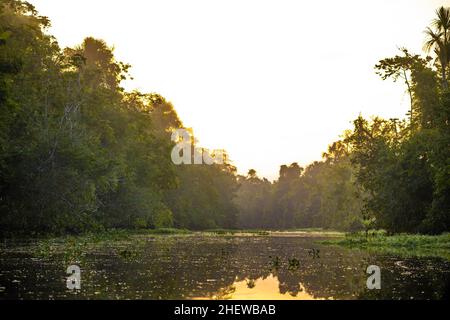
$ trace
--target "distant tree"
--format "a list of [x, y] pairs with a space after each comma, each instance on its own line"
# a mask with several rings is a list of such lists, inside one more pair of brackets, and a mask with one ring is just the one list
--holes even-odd
[[249, 179], [253, 179], [257, 177], [257, 173], [256, 170], [252, 169], [250, 169], [247, 176], [248, 176]]

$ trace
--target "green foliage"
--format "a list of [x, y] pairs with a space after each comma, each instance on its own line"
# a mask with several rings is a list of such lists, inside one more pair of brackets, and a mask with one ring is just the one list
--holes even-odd
[[[435, 68], [429, 67], [430, 57], [424, 59], [417, 55], [411, 55], [406, 49], [402, 50], [404, 55], [382, 60], [376, 67], [382, 79], [392, 78], [396, 80], [400, 77], [405, 80], [411, 99], [411, 118], [409, 125], [396, 119], [386, 120], [375, 118], [369, 121], [360, 117], [354, 122], [354, 129], [346, 138], [352, 149], [351, 158], [352, 163], [357, 170], [357, 182], [366, 192], [364, 216], [374, 219], [374, 225], [385, 229], [392, 233], [404, 232], [439, 233], [450, 230], [450, 196], [449, 187], [450, 141], [449, 118], [450, 102], [446, 76], [448, 67], [447, 50], [440, 45], [447, 42], [446, 30], [449, 26], [447, 22], [448, 9], [440, 8], [437, 12], [437, 18], [433, 23], [439, 30], [441, 39], [427, 40], [427, 48], [436, 46], [437, 64]], [[439, 85], [439, 71], [441, 71], [441, 84]]]
[[187, 228], [193, 230], [200, 230], [218, 228], [232, 228], [236, 226], [236, 208], [233, 202], [234, 195], [237, 187], [235, 174], [237, 169], [225, 161], [222, 165], [216, 164], [211, 166], [201, 165], [196, 165], [180, 166], [176, 168], [178, 179], [178, 187], [168, 193], [167, 198], [168, 207], [172, 210], [174, 217], [174, 225], [178, 228]]
[[106, 228], [163, 228], [175, 226], [184, 228], [235, 227], [235, 210], [231, 201], [236, 184], [234, 167], [227, 163], [222, 166], [179, 168], [172, 163], [170, 156], [173, 143], [170, 138], [172, 129], [183, 127], [172, 105], [159, 95], [124, 91], [120, 84], [128, 75], [129, 65], [116, 60], [112, 49], [102, 40], [87, 38], [77, 47], [60, 50], [54, 38], [45, 33], [50, 20], [40, 16], [29, 3], [17, 0], [0, 0], [0, 7], [0, 182], [0, 233], [13, 232], [63, 234], [102, 230]]
[[154, 219], [154, 226], [157, 228], [168, 228], [172, 226], [173, 226], [173, 217], [172, 213], [169, 209], [165, 208], [157, 212]]
[[[345, 147], [342, 142], [337, 142], [331, 146], [323, 162], [315, 162], [304, 170], [295, 163], [289, 166], [282, 166], [280, 170], [280, 177], [278, 181], [271, 183], [264, 179], [259, 179], [254, 171], [246, 177], [239, 177], [240, 187], [237, 193], [235, 201], [239, 211], [239, 226], [245, 228], [289, 229], [318, 227], [339, 230], [360, 230], [362, 226], [360, 215], [362, 204], [360, 191], [355, 184], [354, 172], [347, 155], [344, 151]], [[341, 145], [341, 149], [337, 150], [337, 145]]]

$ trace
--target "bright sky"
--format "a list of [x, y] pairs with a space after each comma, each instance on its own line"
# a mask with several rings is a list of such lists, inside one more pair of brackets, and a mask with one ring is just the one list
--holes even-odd
[[202, 146], [213, 149], [226, 149], [242, 174], [253, 168], [261, 175], [273, 179], [277, 178], [280, 165], [295, 162], [305, 165], [319, 159], [329, 144], [338, 139], [343, 130], [350, 128], [352, 120], [361, 113], [365, 116], [377, 115], [403, 118], [409, 107], [403, 85], [384, 82], [375, 75], [373, 67], [380, 59], [398, 54], [397, 47], [406, 47], [417, 54], [422, 52], [425, 28], [434, 17], [434, 11], [439, 5], [450, 6], [450, 0], [308, 0], [126, 0], [30, 0], [42, 14], [50, 18], [53, 26], [50, 32], [56, 36], [62, 47], [77, 45], [87, 36], [102, 38], [115, 48], [116, 57], [133, 65], [131, 71], [134, 81], [126, 83], [126, 88], [160, 93], [173, 103], [186, 127], [192, 127]]

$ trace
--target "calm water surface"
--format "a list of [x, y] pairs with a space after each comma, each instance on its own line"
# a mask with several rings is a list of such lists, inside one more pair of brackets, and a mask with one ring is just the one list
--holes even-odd
[[[110, 243], [87, 254], [79, 263], [82, 270], [80, 291], [74, 293], [66, 288], [66, 267], [61, 259], [48, 259], [32, 257], [28, 248], [31, 244], [17, 243], [3, 243], [0, 252], [0, 299], [286, 299], [437, 299], [448, 298], [450, 282], [450, 261], [439, 258], [404, 258], [394, 255], [369, 253], [364, 251], [316, 244], [320, 238], [305, 236], [229, 236], [170, 236], [142, 237], [138, 248], [129, 248], [127, 244]], [[369, 265], [378, 265], [381, 269], [382, 290], [367, 290], [366, 285], [367, 275], [365, 271]]]

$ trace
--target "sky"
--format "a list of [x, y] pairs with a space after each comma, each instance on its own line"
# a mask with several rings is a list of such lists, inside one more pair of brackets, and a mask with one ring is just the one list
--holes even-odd
[[398, 48], [405, 47], [414, 53], [423, 53], [424, 31], [434, 17], [434, 11], [441, 5], [450, 6], [450, 0], [219, 0], [29, 0], [38, 10], [41, 15], [48, 16], [52, 22], [50, 33], [56, 36], [61, 47], [75, 46], [88, 36], [104, 39], [115, 51], [117, 59], [132, 64], [131, 74], [134, 79], [123, 84], [127, 90], [139, 89], [144, 92], [157, 92], [173, 103], [185, 126], [191, 128], [202, 146], [211, 149], [226, 149], [241, 174], [252, 168], [261, 176], [277, 179], [280, 165], [296, 162], [303, 166], [320, 159], [322, 154], [332, 142], [338, 140], [343, 131], [351, 128], [351, 121], [361, 114], [366, 117], [377, 115], [387, 118], [404, 118], [409, 108], [409, 101], [403, 84], [383, 81], [375, 74], [374, 66], [379, 60], [398, 54]]

